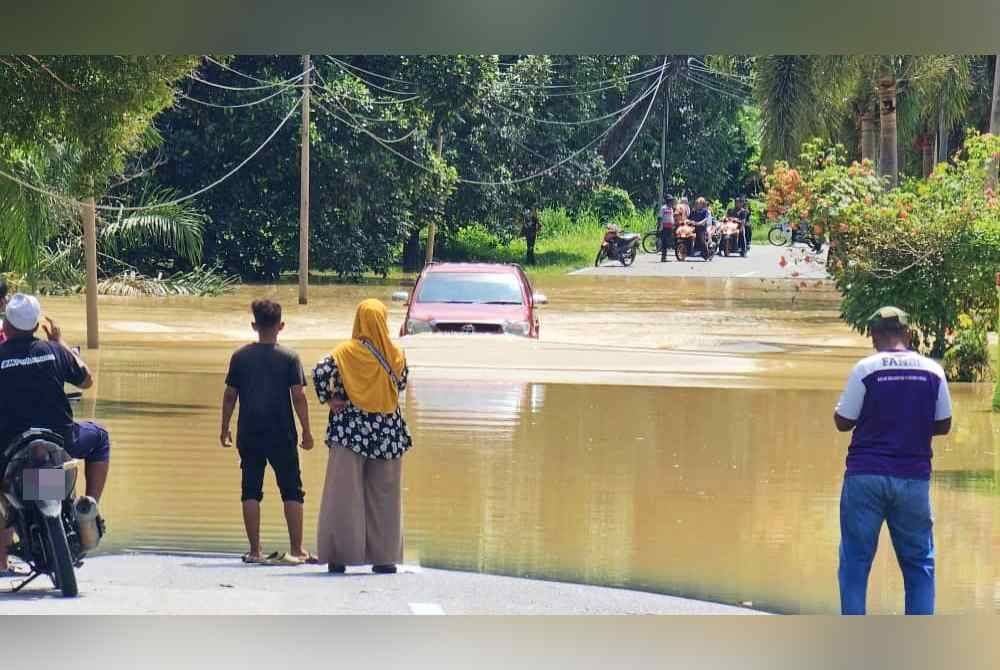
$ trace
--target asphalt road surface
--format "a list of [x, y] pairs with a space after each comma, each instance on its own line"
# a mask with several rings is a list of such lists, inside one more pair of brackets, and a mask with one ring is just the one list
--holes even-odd
[[621, 589], [433, 569], [410, 565], [400, 566], [399, 575], [374, 575], [366, 568], [349, 568], [347, 575], [329, 575], [323, 565], [282, 566], [242, 565], [238, 556], [131, 553], [90, 558], [77, 572], [81, 596], [70, 599], [62, 598], [42, 576], [15, 595], [9, 592], [15, 580], [0, 578], [0, 614], [402, 614], [421, 615], [466, 614], [519, 615], [530, 614], [761, 614], [751, 608]]
[[577, 275], [656, 277], [677, 277], [750, 278], [802, 280], [827, 279], [827, 274], [825, 270], [826, 250], [819, 255], [814, 254], [803, 245], [797, 244], [794, 248], [778, 247], [768, 244], [753, 244], [746, 258], [735, 255], [728, 257], [718, 254], [709, 262], [697, 258], [679, 262], [671, 251], [668, 255], [668, 262], [661, 262], [659, 254], [648, 254], [640, 252], [633, 266], [625, 267], [616, 261], [604, 261], [600, 267], [590, 267], [571, 273]]

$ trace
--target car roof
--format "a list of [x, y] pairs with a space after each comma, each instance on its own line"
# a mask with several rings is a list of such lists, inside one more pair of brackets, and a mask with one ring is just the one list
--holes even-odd
[[447, 263], [434, 263], [428, 266], [423, 272], [428, 273], [453, 272], [468, 273], [509, 273], [516, 274], [520, 270], [519, 266], [515, 264], [497, 263], [460, 263], [451, 262]]

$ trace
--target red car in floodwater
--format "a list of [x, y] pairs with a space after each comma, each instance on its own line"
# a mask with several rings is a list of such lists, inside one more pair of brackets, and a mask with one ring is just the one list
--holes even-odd
[[402, 292], [394, 295], [393, 299], [407, 304], [407, 312], [400, 332], [401, 336], [429, 333], [471, 333], [506, 334], [534, 338], [539, 337], [539, 323], [536, 307], [547, 303], [545, 296], [534, 292], [526, 275], [520, 266], [512, 264], [468, 263], [432, 263], [422, 271], [415, 283], [412, 295]]

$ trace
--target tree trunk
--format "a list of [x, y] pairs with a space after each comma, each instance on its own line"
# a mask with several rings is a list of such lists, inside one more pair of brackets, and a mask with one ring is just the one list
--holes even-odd
[[[991, 113], [990, 122], [990, 133], [994, 135], [1000, 135], [1000, 54], [994, 58], [994, 76]], [[988, 186], [996, 191], [997, 183], [997, 161], [993, 160], [991, 165], [988, 177]]]
[[888, 178], [891, 187], [895, 187], [898, 183], [898, 158], [896, 112], [896, 80], [891, 78], [881, 78], [878, 82], [878, 91], [880, 103], [880, 133], [879, 174]]
[[[427, 265], [432, 264], [435, 247], [436, 225], [436, 221], [431, 219], [428, 225], [428, 231], [425, 262]], [[442, 158], [443, 150], [443, 128], [439, 127], [437, 133], [437, 156], [439, 160]]]
[[935, 163], [934, 148], [934, 143], [931, 135], [925, 135], [920, 138], [920, 145], [922, 153], [922, 160], [923, 176], [927, 178], [933, 171]]
[[876, 159], [876, 133], [874, 115], [870, 112], [865, 112], [861, 117], [861, 152], [862, 160], [868, 160], [874, 163]]
[[421, 252], [419, 234], [419, 229], [416, 229], [411, 232], [404, 245], [403, 260], [403, 272], [419, 272], [422, 266]]
[[946, 349], [946, 325], [942, 323], [936, 328], [935, 335], [935, 339], [929, 355], [930, 357], [938, 360], [943, 359]]
[[298, 274], [299, 292], [298, 301], [300, 305], [308, 304], [309, 262], [309, 207], [310, 125], [310, 55], [305, 55], [303, 61], [303, 79], [304, 87], [301, 111], [302, 117], [300, 140], [300, 218], [299, 241], [299, 261]]
[[944, 112], [943, 108], [939, 114], [938, 129], [938, 146], [937, 159], [939, 163], [947, 162], [949, 150], [949, 130], [945, 127], [944, 120]]

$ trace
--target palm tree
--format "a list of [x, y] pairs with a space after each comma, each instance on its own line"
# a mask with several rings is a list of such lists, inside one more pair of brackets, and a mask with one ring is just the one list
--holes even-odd
[[[761, 109], [765, 157], [793, 160], [803, 140], [815, 136], [833, 140], [840, 137], [841, 122], [845, 116], [852, 116], [860, 128], [862, 158], [874, 159], [877, 146], [879, 170], [893, 185], [898, 181], [898, 158], [897, 105], [922, 91], [931, 89], [949, 76], [960, 78], [962, 56], [767, 56], [755, 59], [755, 96]], [[879, 120], [877, 144], [875, 140], [874, 117], [877, 112]]]
[[[55, 146], [31, 156], [19, 156], [17, 161], [4, 164], [5, 171], [12, 173], [54, 195], [43, 194], [0, 177], [0, 268], [25, 276], [32, 291], [36, 291], [41, 280], [59, 287], [82, 283], [83, 261], [82, 229], [79, 210], [69, 198], [58, 194], [66, 193], [75, 173], [75, 156], [63, 147]], [[98, 218], [98, 252], [106, 265], [119, 270], [128, 266], [120, 257], [131, 250], [151, 245], [170, 250], [175, 256], [192, 265], [201, 263], [203, 231], [207, 218], [199, 209], [187, 203], [169, 204], [175, 196], [171, 191], [152, 189], [140, 193], [128, 206], [146, 208], [137, 212], [113, 211]]]
[[850, 72], [844, 58], [832, 56], [786, 55], [757, 57], [754, 63], [754, 96], [761, 110], [762, 126], [762, 153], [766, 159], [792, 161], [797, 159], [801, 143], [813, 136], [830, 137], [847, 108], [845, 91], [852, 83], [846, 75]]

